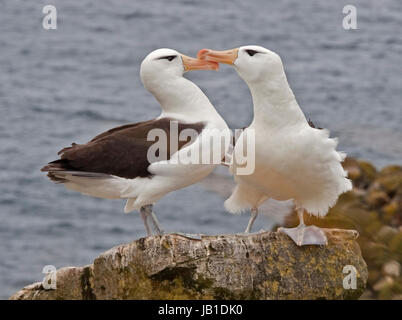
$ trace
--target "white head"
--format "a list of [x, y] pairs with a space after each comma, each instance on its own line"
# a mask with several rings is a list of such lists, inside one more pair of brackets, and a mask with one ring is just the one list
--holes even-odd
[[250, 45], [224, 51], [216, 51], [207, 49], [203, 49], [198, 52], [198, 58], [220, 63], [224, 63], [232, 65], [236, 70], [239, 75], [248, 85], [253, 99], [254, 111], [254, 116], [260, 123], [262, 120], [265, 126], [268, 122], [270, 126], [283, 125], [284, 122], [291, 123], [297, 122], [301, 120], [305, 121], [305, 118], [287, 81], [282, 62], [280, 56], [274, 52], [260, 46]]
[[215, 62], [188, 57], [172, 49], [159, 49], [148, 54], [141, 64], [140, 73], [141, 79], [144, 86], [160, 103], [164, 116], [181, 117], [187, 117], [203, 119], [209, 116], [216, 117], [216, 111], [208, 99], [198, 86], [189, 80], [183, 77], [184, 73], [191, 70], [218, 70], [219, 64]]
[[176, 79], [181, 78], [185, 72], [192, 70], [218, 70], [218, 64], [210, 61], [200, 60], [186, 56], [176, 51], [177, 50], [162, 48], [164, 49], [158, 49], [148, 54], [141, 64], [140, 73], [141, 80], [147, 90], [152, 92], [155, 86], [167, 86]]
[[218, 51], [207, 49], [200, 50], [198, 54], [198, 58], [220, 63], [224, 63], [232, 65], [236, 70], [242, 79], [249, 84], [255, 83], [266, 80], [273, 79], [284, 74], [283, 65], [280, 56], [274, 52], [260, 46], [249, 45], [229, 50], [222, 51]]

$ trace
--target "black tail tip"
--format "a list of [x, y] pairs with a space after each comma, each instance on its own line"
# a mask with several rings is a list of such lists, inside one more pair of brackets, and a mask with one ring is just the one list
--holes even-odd
[[63, 178], [56, 176], [54, 173], [50, 172], [49, 171], [47, 175], [50, 180], [57, 183], [63, 183], [67, 182], [67, 180]]

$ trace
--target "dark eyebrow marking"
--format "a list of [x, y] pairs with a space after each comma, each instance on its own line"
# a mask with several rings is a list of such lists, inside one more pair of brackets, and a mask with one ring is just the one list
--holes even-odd
[[160, 57], [154, 60], [168, 59], [166, 60], [170, 61], [174, 60], [177, 56], [178, 55], [168, 55], [170, 56], [166, 56]]
[[248, 56], [253, 56], [258, 53], [264, 53], [262, 52], [250, 49], [246, 49], [245, 51], [250, 55]]

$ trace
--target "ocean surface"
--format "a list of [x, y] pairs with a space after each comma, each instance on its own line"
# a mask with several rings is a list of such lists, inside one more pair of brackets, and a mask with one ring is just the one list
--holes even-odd
[[[331, 135], [339, 137], [339, 148], [352, 156], [372, 161], [378, 168], [388, 164], [402, 164], [402, 2], [397, 0], [370, 0], [352, 1], [357, 9], [358, 30], [344, 30], [342, 25], [344, 1], [297, 0], [287, 1], [212, 1], [194, 1], [52, 0], [58, 11], [58, 30], [42, 29], [42, 8], [48, 1], [1, 0], [0, 8], [0, 298], [7, 298], [21, 287], [43, 279], [42, 268], [46, 265], [63, 266], [88, 264], [100, 253], [116, 245], [131, 241], [146, 234], [139, 214], [123, 214], [124, 201], [96, 199], [77, 194], [51, 182], [39, 170], [44, 164], [57, 158], [57, 151], [73, 142], [83, 143], [104, 130], [130, 122], [136, 122], [156, 117], [160, 111], [158, 103], [142, 86], [139, 76], [140, 62], [151, 50], [167, 46], [193, 56], [202, 48], [227, 49], [249, 44], [259, 44], [279, 53], [283, 60], [289, 81], [305, 114], [319, 126], [331, 129]], [[249, 215], [233, 216], [224, 212], [222, 197], [197, 184], [167, 196], [157, 204], [155, 210], [163, 227], [168, 231], [214, 234], [244, 231]], [[222, 66], [219, 72], [208, 71], [188, 73], [188, 77], [201, 87], [232, 128], [248, 126], [252, 118], [252, 103], [248, 89], [230, 66]], [[268, 227], [271, 221], [260, 216], [254, 230]]]

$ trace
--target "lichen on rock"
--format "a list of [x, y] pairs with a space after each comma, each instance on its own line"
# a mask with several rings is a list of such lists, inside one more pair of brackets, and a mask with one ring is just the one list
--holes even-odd
[[[262, 232], [246, 235], [242, 234], [232, 235], [202, 236], [200, 240], [191, 239], [177, 234], [169, 234], [144, 238], [110, 249], [99, 256], [91, 265], [78, 268], [63, 268], [57, 271], [57, 290], [44, 290], [40, 283], [31, 285], [14, 294], [10, 299], [356, 299], [363, 293], [368, 276], [366, 265], [361, 255], [359, 246], [356, 241], [357, 232], [345, 230], [325, 229], [330, 244], [324, 247], [310, 246], [298, 247], [284, 234], [273, 232]], [[356, 289], [347, 289], [343, 287], [344, 272], [343, 267], [351, 264], [356, 270]]]
[[[360, 235], [358, 242], [361, 248], [363, 256], [368, 265], [369, 273], [367, 291], [362, 298], [369, 299], [402, 299], [402, 275], [384, 275], [381, 271], [389, 261], [395, 261], [402, 264], [402, 166], [394, 165], [387, 166], [378, 171], [372, 165], [367, 162], [347, 157], [343, 165], [353, 183], [353, 190], [341, 195], [336, 204], [324, 219], [320, 219], [306, 215], [305, 220], [306, 224], [312, 224], [326, 228], [345, 228], [357, 230]], [[285, 227], [297, 226], [298, 220], [296, 212], [286, 218]]]

